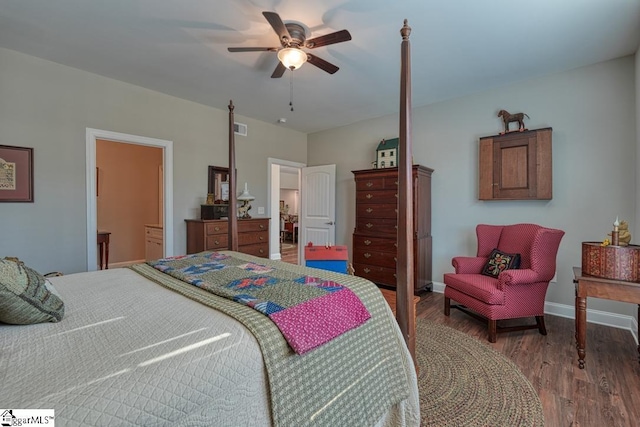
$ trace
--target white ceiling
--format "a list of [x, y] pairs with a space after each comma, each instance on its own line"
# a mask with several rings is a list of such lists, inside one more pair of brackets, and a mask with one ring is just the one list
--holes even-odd
[[[399, 104], [400, 27], [406, 17], [411, 25], [413, 106], [424, 105], [531, 78], [633, 54], [640, 42], [640, 0], [393, 0], [0, 0], [0, 46], [221, 109], [233, 99], [237, 114], [273, 123], [284, 117], [287, 122], [279, 125], [310, 133], [396, 112]], [[293, 73], [293, 96], [295, 111], [289, 111], [290, 71], [280, 79], [269, 78], [278, 61], [273, 52], [228, 53], [227, 46], [279, 46], [276, 34], [260, 12], [276, 11], [285, 22], [296, 21], [307, 25], [313, 37], [344, 29], [350, 30], [353, 40], [312, 50], [314, 54], [340, 67], [332, 76], [308, 63]]]

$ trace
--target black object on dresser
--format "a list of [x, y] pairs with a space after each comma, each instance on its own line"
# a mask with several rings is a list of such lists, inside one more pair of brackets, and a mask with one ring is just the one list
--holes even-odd
[[[353, 264], [356, 275], [370, 280], [379, 285], [396, 289], [397, 235], [398, 201], [398, 168], [384, 168], [353, 171], [356, 187], [356, 224], [353, 235]], [[415, 292], [432, 291], [432, 246], [431, 223], [431, 179], [432, 169], [414, 164], [412, 176], [414, 231], [414, 262]]]

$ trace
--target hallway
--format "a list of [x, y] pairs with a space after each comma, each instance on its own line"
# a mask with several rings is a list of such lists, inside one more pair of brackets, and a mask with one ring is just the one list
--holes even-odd
[[284, 262], [294, 264], [298, 264], [298, 243], [283, 242], [281, 250], [281, 260]]

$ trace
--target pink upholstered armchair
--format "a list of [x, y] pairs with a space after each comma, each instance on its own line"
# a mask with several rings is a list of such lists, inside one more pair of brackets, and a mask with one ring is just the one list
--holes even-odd
[[[483, 321], [488, 321], [488, 340], [492, 343], [496, 342], [496, 333], [501, 332], [537, 328], [542, 335], [547, 335], [544, 320], [544, 305], [547, 288], [556, 271], [556, 256], [564, 231], [547, 228], [535, 224], [495, 225], [480, 224], [476, 228], [478, 247], [476, 257], [454, 257], [451, 262], [456, 272], [444, 274], [445, 291], [444, 310], [445, 315], [450, 316], [450, 308], [457, 308], [470, 315]], [[497, 320], [536, 316], [536, 325], [513, 326], [497, 328]], [[517, 257], [521, 258], [519, 268], [504, 268]], [[495, 248], [503, 253], [496, 256], [493, 263], [488, 265], [487, 261]], [[451, 300], [457, 301], [460, 305], [452, 305]]]

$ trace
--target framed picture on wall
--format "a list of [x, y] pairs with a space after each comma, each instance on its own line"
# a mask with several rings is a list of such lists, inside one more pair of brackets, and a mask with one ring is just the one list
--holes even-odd
[[33, 148], [0, 145], [0, 202], [34, 202], [33, 179]]

